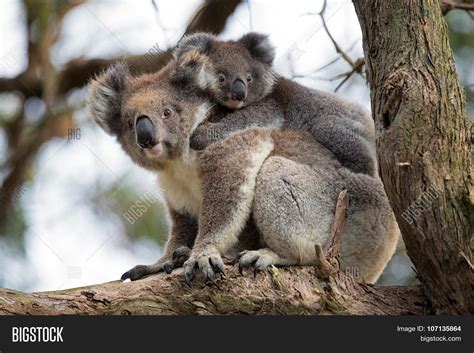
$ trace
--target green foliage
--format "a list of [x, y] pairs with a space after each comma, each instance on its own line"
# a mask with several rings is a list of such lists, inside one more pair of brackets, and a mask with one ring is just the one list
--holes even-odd
[[15, 203], [8, 209], [7, 213], [6, 222], [2, 231], [2, 235], [4, 235], [9, 242], [10, 245], [15, 247], [15, 250], [19, 251], [24, 254], [24, 235], [27, 228], [27, 225], [25, 217], [24, 210], [19, 203]]
[[156, 187], [152, 187], [148, 190], [141, 193], [135, 184], [133, 186], [131, 181], [123, 179], [117, 183], [112, 185], [101, 193], [96, 196], [95, 201], [102, 210], [106, 210], [119, 218], [127, 233], [132, 239], [149, 238], [160, 244], [164, 244], [167, 238], [168, 222], [166, 218], [166, 210], [164, 205], [158, 198], [158, 191]]

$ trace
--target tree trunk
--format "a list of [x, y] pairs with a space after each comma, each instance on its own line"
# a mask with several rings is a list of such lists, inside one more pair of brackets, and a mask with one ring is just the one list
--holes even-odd
[[467, 119], [464, 107], [464, 96], [456, 75], [452, 51], [448, 42], [447, 27], [441, 13], [439, 2], [435, 0], [405, 0], [395, 1], [353, 0], [361, 26], [368, 79], [371, 91], [372, 110], [376, 125], [378, 154], [382, 179], [394, 210], [410, 257], [414, 264], [426, 294], [437, 313], [461, 314], [474, 312], [474, 282], [472, 238], [473, 232], [473, 195], [470, 154], [471, 136], [471, 124]]
[[257, 275], [241, 276], [237, 270], [228, 266], [226, 270], [226, 278], [218, 282], [219, 288], [206, 286], [200, 281], [193, 282], [193, 288], [187, 287], [184, 283], [182, 270], [176, 270], [170, 275], [163, 274], [152, 276], [136, 282], [124, 283], [118, 281], [92, 286], [59, 291], [28, 294], [0, 288], [0, 315], [53, 315], [76, 314], [90, 315], [165, 314], [381, 314], [389, 315], [424, 314], [425, 302], [420, 286], [390, 287], [378, 287], [357, 284], [349, 277], [339, 274], [326, 281], [320, 281], [315, 275], [315, 269], [310, 267], [281, 269], [273, 268]]

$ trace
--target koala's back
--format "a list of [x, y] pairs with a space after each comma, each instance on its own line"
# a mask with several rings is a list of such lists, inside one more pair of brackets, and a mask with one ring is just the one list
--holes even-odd
[[324, 166], [326, 170], [334, 171], [341, 167], [341, 163], [337, 160], [332, 152], [325, 148], [320, 144], [314, 141], [314, 139], [310, 133], [305, 131], [293, 129], [271, 129], [271, 136], [274, 143], [274, 148], [271, 155], [287, 158], [295, 162], [307, 165], [312, 168], [318, 166]]
[[359, 105], [332, 93], [309, 88], [286, 78], [280, 77], [277, 81], [272, 92], [268, 97], [279, 103], [284, 111], [286, 118], [286, 127], [293, 128], [299, 128], [311, 125], [316, 119], [337, 123], [350, 129], [367, 139], [371, 144], [375, 144], [374, 137], [374, 124], [368, 111]]

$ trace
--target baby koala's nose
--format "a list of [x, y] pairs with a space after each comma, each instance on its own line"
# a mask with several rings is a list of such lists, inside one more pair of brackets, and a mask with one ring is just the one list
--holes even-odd
[[154, 126], [150, 118], [146, 115], [142, 115], [137, 118], [136, 125], [136, 140], [138, 145], [142, 148], [150, 148], [156, 145], [157, 143], [155, 140]]
[[238, 79], [233, 82], [232, 89], [232, 99], [235, 100], [241, 101], [245, 99], [246, 97], [247, 91], [245, 83], [242, 80]]

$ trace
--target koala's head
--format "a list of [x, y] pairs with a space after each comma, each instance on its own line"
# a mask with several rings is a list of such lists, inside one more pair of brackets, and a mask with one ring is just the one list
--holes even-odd
[[259, 33], [250, 33], [235, 41], [221, 41], [211, 34], [203, 33], [198, 33], [186, 37], [181, 40], [174, 52], [174, 58], [178, 60], [189, 51], [195, 51], [208, 57], [209, 65], [205, 66], [205, 71], [200, 71], [196, 81], [201, 88], [207, 90], [218, 103], [231, 109], [239, 109], [263, 98], [272, 90], [275, 80], [275, 75], [271, 67], [275, 55], [275, 51], [267, 36]]
[[89, 83], [87, 101], [89, 108], [97, 123], [108, 133], [115, 136], [127, 154], [138, 164], [150, 170], [161, 170], [167, 163], [184, 155], [189, 151], [189, 138], [197, 125], [204, 119], [209, 108], [208, 101], [185, 85], [176, 73], [176, 66], [172, 62], [156, 73], [136, 77], [132, 77], [126, 65], [122, 63], [115, 64]]

